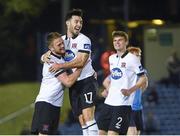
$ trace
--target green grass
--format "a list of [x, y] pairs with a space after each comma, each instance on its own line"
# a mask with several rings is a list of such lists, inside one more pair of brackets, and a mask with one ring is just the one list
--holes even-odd
[[[0, 119], [8, 115], [29, 105], [34, 102], [35, 99], [39, 91], [40, 83], [30, 82], [28, 83], [14, 83], [10, 84], [0, 85]], [[2, 124], [0, 124], [0, 135], [16, 135], [20, 134], [20, 131], [25, 127], [30, 129], [32, 119], [33, 111], [35, 109], [32, 108], [25, 113], [20, 115], [13, 119]], [[70, 107], [69, 104], [68, 92], [66, 89], [65, 94], [63, 107], [61, 111], [61, 122], [64, 122], [67, 117], [68, 114], [67, 114]]]

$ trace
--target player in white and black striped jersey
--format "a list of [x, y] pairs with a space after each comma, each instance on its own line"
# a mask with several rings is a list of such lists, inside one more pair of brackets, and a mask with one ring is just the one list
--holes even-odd
[[58, 128], [60, 110], [63, 102], [64, 90], [64, 85], [68, 87], [72, 86], [72, 85], [80, 75], [81, 69], [76, 69], [74, 73], [69, 75], [67, 74], [65, 69], [62, 69], [58, 71], [53, 73], [48, 71], [50, 70], [49, 69], [53, 63], [63, 63], [65, 62], [63, 56], [64, 58], [65, 51], [63, 39], [62, 39], [60, 34], [56, 32], [52, 32], [51, 34], [50, 32], [47, 38], [47, 44], [49, 48], [51, 51], [50, 58], [50, 62], [48, 63], [44, 63], [43, 66], [42, 74], [43, 76], [40, 88], [40, 90], [35, 102], [35, 110], [34, 112], [31, 130], [32, 135], [33, 134], [58, 134], [57, 131], [57, 126]]

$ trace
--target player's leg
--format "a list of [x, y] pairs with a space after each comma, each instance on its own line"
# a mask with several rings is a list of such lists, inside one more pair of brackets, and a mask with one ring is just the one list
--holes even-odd
[[136, 112], [135, 110], [134, 119], [137, 130], [137, 133], [135, 134], [139, 135], [140, 135], [140, 134], [143, 130], [144, 128], [143, 123], [143, 119], [142, 110], [137, 110]]
[[40, 122], [40, 115], [41, 117], [40, 113], [41, 109], [40, 110], [40, 105], [37, 103], [35, 103], [35, 105], [33, 117], [31, 127], [31, 134], [36, 135], [40, 134], [39, 133], [38, 131]]
[[[36, 105], [39, 109], [38, 123], [39, 121], [37, 128], [38, 131], [35, 131], [39, 133], [37, 134], [45, 135], [49, 135], [58, 134], [56, 133], [57, 131], [58, 123], [59, 119], [60, 107], [57, 107], [45, 102], [37, 102]], [[56, 120], [56, 122], [53, 121]]]
[[108, 130], [110, 122], [112, 115], [112, 111], [111, 107], [105, 104], [103, 104], [102, 109], [101, 108], [99, 115], [100, 113], [100, 115], [97, 120], [98, 128], [99, 128], [98, 135], [107, 135]]
[[128, 130], [127, 135], [138, 135], [137, 129], [134, 125], [134, 128], [133, 126], [129, 126]]
[[[82, 84], [81, 88], [82, 88], [81, 98], [82, 110], [84, 120], [86, 123], [88, 130], [88, 134], [91, 135], [97, 135], [98, 133], [98, 129], [94, 114], [95, 114], [95, 105], [96, 93], [98, 88], [97, 87], [97, 83], [96, 79], [93, 78], [95, 77], [91, 77], [87, 79], [86, 79], [80, 83]], [[83, 89], [82, 87], [83, 86]]]
[[81, 126], [83, 135], [88, 135], [88, 129], [82, 114], [80, 114], [78, 118]]
[[94, 117], [94, 114], [95, 106], [91, 107], [88, 108], [84, 109], [83, 110], [83, 114], [84, 120], [86, 123], [87, 128], [88, 130], [88, 134], [91, 135], [97, 135], [98, 133], [98, 129], [96, 121]]
[[136, 126], [135, 121], [136, 116], [134, 116], [134, 112], [133, 111], [131, 112], [130, 123], [128, 129], [127, 135], [137, 135], [137, 130]]
[[119, 133], [114, 131], [109, 130], [107, 135], [112, 135], [110, 136], [115, 135], [119, 135]]
[[126, 135], [128, 130], [130, 119], [131, 110], [131, 106], [113, 106], [112, 114], [112, 118], [109, 126], [108, 135], [115, 135], [119, 134], [122, 135]]
[[77, 89], [79, 89], [79, 85], [77, 81], [70, 89], [69, 87], [69, 97], [72, 110], [73, 114], [76, 119], [77, 117], [81, 126], [83, 135], [88, 135], [88, 130], [87, 126], [83, 117], [82, 110], [82, 105], [81, 107], [79, 92], [81, 92]]

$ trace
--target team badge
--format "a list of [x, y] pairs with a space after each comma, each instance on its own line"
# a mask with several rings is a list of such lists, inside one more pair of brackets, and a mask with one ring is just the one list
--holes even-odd
[[77, 48], [77, 43], [72, 43], [72, 48]]

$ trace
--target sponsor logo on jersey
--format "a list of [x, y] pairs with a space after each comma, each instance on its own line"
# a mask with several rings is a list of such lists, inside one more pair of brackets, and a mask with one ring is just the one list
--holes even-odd
[[84, 49], [89, 49], [90, 50], [91, 49], [91, 45], [89, 44], [84, 44]]
[[113, 68], [111, 72], [111, 77], [115, 80], [117, 80], [121, 78], [123, 74], [121, 70], [118, 68]]
[[77, 48], [77, 43], [72, 43], [72, 48]]
[[65, 56], [64, 59], [66, 61], [70, 61], [74, 59], [75, 55], [71, 50], [66, 50]]

